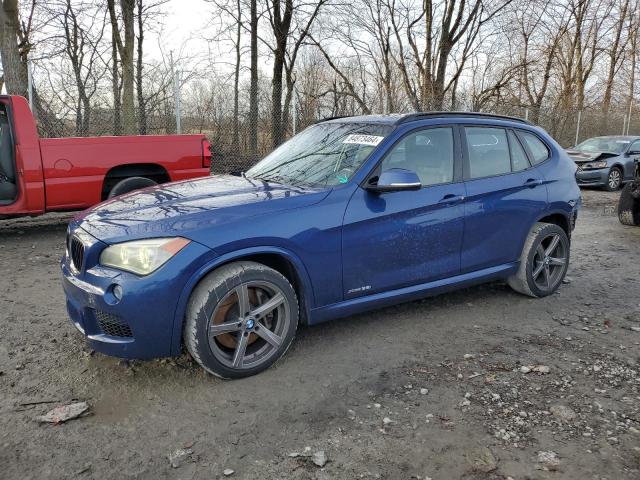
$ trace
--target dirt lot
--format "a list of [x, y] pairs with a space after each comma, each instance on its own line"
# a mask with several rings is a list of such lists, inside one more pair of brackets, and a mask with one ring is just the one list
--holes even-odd
[[[586, 190], [584, 206], [575, 232], [568, 280], [556, 295], [537, 301], [516, 294], [503, 284], [491, 284], [301, 330], [286, 358], [274, 368], [251, 379], [227, 382], [206, 375], [186, 358], [129, 364], [90, 352], [66, 317], [58, 267], [68, 215], [0, 222], [0, 479], [81, 478], [212, 479], [225, 477], [248, 479], [382, 478], [387, 479], [640, 479], [640, 229], [620, 226], [613, 211], [618, 195]], [[34, 419], [57, 405], [77, 400], [88, 401], [91, 415], [57, 426], [39, 423]], [[167, 456], [179, 449], [185, 450], [172, 467]]]

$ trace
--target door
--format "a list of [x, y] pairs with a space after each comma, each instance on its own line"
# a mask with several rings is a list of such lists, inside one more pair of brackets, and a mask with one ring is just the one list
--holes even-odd
[[465, 273], [500, 265], [518, 260], [526, 237], [537, 217], [546, 207], [547, 193], [542, 176], [532, 164], [521, 142], [513, 130], [488, 126], [470, 126], [462, 128], [462, 135], [465, 183], [467, 194], [465, 202], [465, 229], [461, 258], [461, 271]]
[[343, 282], [346, 299], [426, 282], [455, 275], [460, 272], [460, 252], [464, 223], [464, 185], [461, 180], [461, 168], [455, 130], [451, 127], [413, 130], [399, 140], [389, 151], [375, 171], [374, 175], [392, 168], [405, 168], [417, 173], [423, 185], [419, 190], [375, 193], [359, 187], [352, 197], [346, 209], [343, 227]]

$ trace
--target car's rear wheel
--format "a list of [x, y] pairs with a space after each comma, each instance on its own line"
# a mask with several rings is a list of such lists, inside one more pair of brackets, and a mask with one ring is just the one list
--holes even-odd
[[617, 167], [612, 167], [608, 175], [607, 179], [607, 183], [605, 187], [607, 191], [615, 191], [619, 190], [622, 184], [622, 171]]
[[566, 233], [562, 228], [554, 224], [537, 222], [528, 235], [521, 255], [519, 268], [516, 274], [508, 279], [509, 285], [518, 292], [533, 297], [542, 297], [552, 294], [558, 289], [567, 271], [570, 255], [570, 243]]
[[621, 223], [625, 225], [634, 226], [640, 226], [640, 182], [636, 181], [628, 184], [622, 190], [618, 206], [618, 216]]
[[277, 271], [256, 262], [242, 261], [228, 264], [214, 271], [204, 278], [192, 293], [188, 307], [184, 332], [185, 345], [192, 356], [206, 371], [223, 378], [241, 378], [256, 374], [268, 368], [286, 352], [296, 333], [298, 321], [298, 303], [295, 291], [287, 279]]

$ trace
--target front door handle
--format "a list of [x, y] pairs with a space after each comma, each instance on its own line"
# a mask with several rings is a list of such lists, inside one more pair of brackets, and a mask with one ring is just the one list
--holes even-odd
[[534, 179], [530, 178], [529, 180], [528, 178], [524, 185], [530, 188], [534, 188], [534, 187], [542, 185], [542, 180], [538, 179]]
[[439, 202], [441, 204], [456, 204], [461, 202], [464, 201], [465, 197], [461, 195], [450, 194], [446, 194]]

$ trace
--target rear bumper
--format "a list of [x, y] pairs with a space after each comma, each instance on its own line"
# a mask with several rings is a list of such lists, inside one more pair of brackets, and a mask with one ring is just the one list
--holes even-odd
[[[85, 337], [87, 344], [91, 349], [107, 355], [130, 359], [147, 359], [170, 356], [180, 353], [174, 344], [181, 338], [181, 331], [175, 332], [176, 325], [180, 326], [182, 322], [176, 322], [177, 308], [184, 287], [193, 273], [193, 266], [198, 264], [199, 257], [210, 251], [201, 245], [192, 243], [186, 247], [160, 269], [147, 277], [141, 277], [125, 272], [96, 265], [77, 275], [72, 272], [67, 257], [63, 257], [61, 264], [63, 288], [66, 296], [66, 307], [71, 322]], [[123, 293], [122, 298], [119, 302], [112, 292], [115, 285], [119, 285]]]
[[609, 172], [609, 168], [602, 168], [604, 169], [584, 170], [578, 170], [576, 173], [576, 180], [579, 186], [606, 186]]

